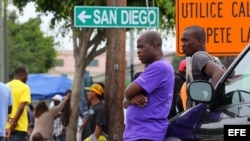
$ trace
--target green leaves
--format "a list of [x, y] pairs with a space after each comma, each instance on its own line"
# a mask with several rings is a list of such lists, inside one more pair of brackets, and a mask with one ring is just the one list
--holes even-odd
[[[52, 17], [51, 27], [55, 26], [56, 21], [66, 21], [67, 26], [69, 23], [73, 25], [73, 22], [69, 20], [71, 19], [68, 17], [73, 16], [74, 5], [75, 6], [103, 6], [107, 5], [106, 0], [13, 0], [14, 5], [18, 7], [21, 11], [25, 5], [29, 2], [35, 2], [36, 4], [36, 11], [42, 13], [40, 14], [45, 14], [50, 12], [53, 13], [53, 19]], [[148, 0], [148, 5], [147, 5], [145, 0], [127, 0], [127, 6], [141, 6], [145, 7], [148, 6], [153, 7], [151, 6], [159, 7], [160, 11], [160, 28], [167, 31], [168, 32], [173, 31], [175, 22], [175, 0]]]
[[30, 73], [43, 73], [47, 72], [50, 68], [54, 67], [56, 52], [54, 48], [53, 48], [55, 44], [54, 41], [53, 37], [49, 36], [48, 37], [44, 36], [44, 34], [40, 29], [41, 20], [36, 18], [35, 19], [31, 19], [25, 23], [19, 24], [21, 23], [16, 23], [15, 20], [8, 20], [8, 47], [9, 55], [9, 70], [12, 70], [19, 65], [23, 65], [27, 67], [28, 68]]

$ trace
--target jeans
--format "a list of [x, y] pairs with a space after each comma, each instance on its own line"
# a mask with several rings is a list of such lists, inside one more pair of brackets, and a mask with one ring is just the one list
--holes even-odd
[[11, 134], [10, 139], [9, 137], [8, 141], [28, 141], [26, 140], [27, 136], [27, 133], [22, 131], [13, 131]]
[[5, 141], [5, 137], [0, 137], [0, 141]]

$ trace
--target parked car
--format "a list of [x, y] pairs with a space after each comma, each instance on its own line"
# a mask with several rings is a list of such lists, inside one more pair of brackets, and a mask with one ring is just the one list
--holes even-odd
[[178, 115], [170, 120], [167, 136], [169, 138], [171, 137], [177, 140], [197, 140], [224, 141], [224, 125], [250, 125], [250, 44], [248, 44], [238, 57], [234, 60], [225, 73], [218, 82], [214, 88], [209, 81], [196, 81], [192, 82], [188, 85], [187, 90], [189, 96], [193, 101], [201, 103]]

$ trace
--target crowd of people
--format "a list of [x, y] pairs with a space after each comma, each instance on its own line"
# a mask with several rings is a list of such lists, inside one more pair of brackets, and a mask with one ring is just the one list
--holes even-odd
[[[206, 34], [204, 28], [200, 26], [195, 25], [185, 28], [181, 36], [182, 48], [186, 57], [190, 57], [189, 70], [186, 69], [188, 64], [186, 59], [181, 60], [177, 72], [165, 57], [162, 48], [162, 36], [157, 32], [152, 30], [143, 32], [139, 37], [137, 41], [137, 51], [139, 60], [146, 66], [144, 71], [136, 74], [133, 81], [125, 88], [123, 104], [124, 108], [124, 130], [123, 137], [124, 141], [128, 141], [132, 140], [139, 141], [152, 141], [156, 140], [164, 141], [169, 123], [168, 119], [172, 118], [179, 113], [195, 105], [188, 97], [186, 93], [186, 85], [190, 82], [197, 80], [202, 80], [211, 81], [213, 87], [223, 74], [226, 71], [212, 60], [210, 55], [206, 51]], [[14, 74], [14, 78], [6, 84], [0, 83], [0, 141], [41, 141], [45, 140], [66, 141], [66, 127], [70, 118], [65, 116], [65, 112], [69, 112], [71, 89], [65, 92], [66, 96], [64, 98], [60, 95], [55, 95], [51, 100], [53, 101], [52, 106], [48, 106], [45, 101], [40, 101], [34, 108], [31, 103], [30, 89], [26, 83], [28, 75], [28, 71], [25, 67], [21, 66], [15, 69]], [[87, 96], [88, 106], [87, 110], [82, 118], [83, 122], [79, 128], [81, 135], [81, 141], [104, 141], [108, 140], [108, 109], [104, 100], [104, 90], [105, 88], [103, 83], [94, 83], [92, 86], [83, 88], [87, 91]]]
[[[6, 84], [0, 83], [0, 107], [0, 141], [66, 141], [66, 132], [67, 126], [69, 122], [70, 108], [70, 100], [71, 90], [67, 90], [64, 98], [60, 95], [54, 95], [51, 100], [52, 102], [48, 106], [46, 101], [39, 101], [34, 108], [31, 102], [31, 98], [30, 89], [26, 82], [28, 78], [28, 71], [24, 66], [20, 66], [15, 69], [14, 73], [14, 77], [11, 81]], [[88, 91], [87, 100], [90, 104], [88, 108], [87, 115], [84, 116], [84, 122], [80, 129], [82, 133], [82, 140], [87, 140], [100, 139], [104, 141], [107, 140], [108, 112], [104, 100], [103, 96], [104, 92], [104, 83], [96, 83], [89, 87], [84, 88]]]
[[[51, 140], [55, 139], [55, 141], [64, 141], [59, 139], [56, 133], [53, 139], [53, 124], [58, 122], [56, 117], [59, 117], [60, 113], [65, 107], [64, 105], [69, 101], [71, 91], [67, 91], [64, 100], [59, 104], [55, 104], [55, 106], [50, 109], [45, 101], [40, 101], [34, 109], [33, 104], [32, 106], [31, 100], [30, 89], [26, 82], [28, 78], [28, 70], [23, 66], [18, 66], [14, 71], [14, 77], [11, 81], [6, 84], [0, 83], [1, 100], [1, 104], [0, 113], [2, 114], [0, 117], [0, 141], [28, 141]], [[56, 95], [56, 96], [58, 99], [58, 95]]]

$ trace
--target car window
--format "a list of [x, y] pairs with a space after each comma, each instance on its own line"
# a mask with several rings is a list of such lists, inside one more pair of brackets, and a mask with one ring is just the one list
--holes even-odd
[[228, 104], [238, 104], [244, 102], [250, 102], [250, 62], [249, 64], [250, 58], [250, 52], [248, 52], [242, 59], [232, 72], [232, 74], [226, 79], [225, 86], [225, 96], [223, 100], [223, 104], [227, 105]]

